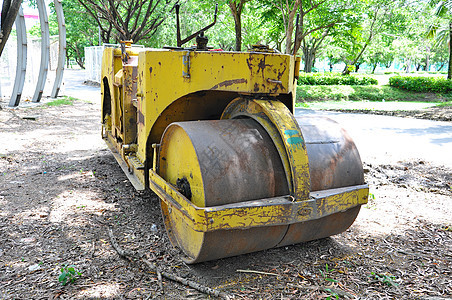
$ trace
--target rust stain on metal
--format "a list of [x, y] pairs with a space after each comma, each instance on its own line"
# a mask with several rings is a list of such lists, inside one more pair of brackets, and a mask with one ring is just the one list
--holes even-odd
[[282, 83], [275, 83], [275, 87], [272, 89], [270, 90], [274, 93], [278, 93], [279, 90], [283, 91], [284, 89], [284, 87]]
[[212, 87], [211, 90], [215, 90], [223, 87], [227, 87], [232, 85], [235, 84], [247, 83], [248, 81], [244, 78], [240, 78], [242, 79], [238, 79], [228, 80], [224, 81]]
[[284, 63], [284, 68], [280, 73], [279, 71], [277, 77], [278, 79], [279, 80], [280, 80], [285, 72], [286, 72], [287, 67]]
[[[254, 85], [254, 92], [258, 92], [259, 90], [259, 85], [260, 84], [256, 83]], [[264, 87], [265, 89], [265, 84]]]
[[140, 111], [138, 111], [138, 123], [140, 124], [144, 124], [145, 118], [142, 112]]
[[265, 61], [265, 57], [261, 59], [260, 60], [258, 66], [258, 72], [262, 71], [263, 74], [265, 68], [268, 67], [272, 67], [272, 65], [266, 64]]
[[251, 62], [252, 59], [251, 58], [247, 58], [246, 61], [249, 69], [251, 70], [253, 66]]

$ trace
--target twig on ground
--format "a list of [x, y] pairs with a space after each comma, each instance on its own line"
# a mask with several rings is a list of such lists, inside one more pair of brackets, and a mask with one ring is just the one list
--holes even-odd
[[108, 231], [109, 235], [111, 244], [112, 246], [120, 256], [125, 258], [130, 259], [131, 257], [135, 258], [133, 253], [131, 253], [122, 249], [117, 243], [112, 230], [109, 226]]
[[110, 241], [112, 246], [120, 256], [129, 260], [132, 258], [139, 259], [149, 267], [152, 271], [156, 272], [159, 282], [159, 286], [163, 292], [163, 288], [162, 277], [163, 277], [190, 287], [194, 289], [209, 295], [219, 297], [225, 299], [231, 299], [227, 294], [202, 285], [190, 280], [181, 277], [164, 271], [162, 273], [159, 269], [155, 264], [142, 257], [141, 258], [137, 255], [124, 250], [118, 245], [114, 236], [111, 228], [109, 227], [108, 234], [109, 232]]
[[[230, 299], [228, 295], [222, 292], [213, 289], [202, 285], [190, 280], [181, 277], [164, 271], [162, 271], [161, 274], [164, 277], [173, 281], [186, 285], [190, 287], [206, 294], [226, 299]], [[157, 267], [152, 263], [143, 258], [141, 259], [151, 270], [156, 271]]]
[[276, 276], [280, 276], [279, 275], [275, 273], [271, 273], [259, 271], [253, 270], [245, 270], [237, 269], [236, 272], [245, 273], [250, 273], [266, 275]]

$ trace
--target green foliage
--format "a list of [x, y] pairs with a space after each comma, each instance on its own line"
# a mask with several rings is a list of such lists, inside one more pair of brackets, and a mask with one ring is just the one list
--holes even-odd
[[325, 264], [325, 269], [324, 271], [320, 269], [319, 270], [319, 271], [324, 279], [327, 281], [335, 283], [338, 282], [338, 281], [329, 277], [329, 273], [332, 271], [334, 271], [334, 269], [332, 270], [330, 270], [328, 264]]
[[392, 286], [397, 287], [398, 285], [395, 281], [394, 283], [395, 277], [396, 276], [384, 274], [380, 274], [373, 272], [372, 271], [370, 277], [373, 279], [378, 281], [390, 287]]
[[[297, 87], [296, 101], [299, 102], [325, 101], [334, 100], [339, 101], [344, 100], [349, 101], [361, 101], [365, 100], [372, 101], [417, 101], [428, 102], [432, 100], [432, 93], [414, 93], [410, 91], [400, 89], [390, 86], [348, 86], [342, 85], [316, 86], [302, 85]], [[449, 99], [447, 94], [440, 95], [433, 95], [436, 101], [440, 102]]]
[[378, 81], [372, 77], [366, 76], [347, 75], [343, 75], [336, 73], [323, 73], [325, 74], [317, 73], [305, 73], [300, 75], [298, 79], [298, 85], [377, 85]]
[[440, 104], [436, 105], [436, 107], [452, 107], [452, 101], [446, 101], [448, 102], [444, 102]]
[[65, 98], [57, 99], [56, 99], [45, 104], [45, 105], [50, 106], [54, 106], [69, 105], [73, 105], [73, 103], [75, 100], [75, 98], [69, 97], [63, 97]]
[[81, 276], [83, 274], [78, 270], [76, 270], [74, 265], [64, 265], [60, 270], [61, 273], [60, 274], [58, 278], [58, 281], [63, 285], [65, 285], [69, 283], [73, 283], [76, 279], [77, 276]]
[[327, 288], [324, 290], [328, 292], [332, 295], [330, 295], [325, 299], [329, 300], [333, 299], [332, 297], [334, 297], [334, 299], [338, 299], [339, 299], [339, 295], [335, 292], [330, 289]]
[[393, 87], [410, 91], [419, 92], [447, 93], [452, 91], [452, 81], [441, 77], [435, 77], [413, 76], [394, 76], [389, 79], [389, 84]]
[[[76, 0], [66, 0], [62, 2], [64, 13], [67, 37], [66, 39], [67, 45], [67, 56], [74, 59], [81, 68], [84, 68], [84, 47], [98, 45], [98, 40], [99, 30], [95, 20], [89, 15], [81, 4]], [[49, 23], [52, 35], [57, 34], [57, 21], [56, 14], [54, 11], [54, 3], [50, 4], [52, 13], [49, 17]]]

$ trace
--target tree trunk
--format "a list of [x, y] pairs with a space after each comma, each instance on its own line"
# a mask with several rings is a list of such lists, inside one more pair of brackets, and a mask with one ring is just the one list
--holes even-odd
[[410, 73], [410, 67], [411, 63], [410, 59], [406, 59], [406, 73]]
[[[285, 53], [287, 54], [291, 54], [292, 52], [292, 44], [293, 40], [292, 37], [294, 29], [294, 21], [297, 10], [298, 9], [299, 1], [296, 1], [293, 8], [289, 13], [288, 17], [288, 21], [286, 33], [286, 46]], [[297, 37], [295, 37], [295, 41], [293, 44], [294, 50], [296, 46], [296, 41]]]
[[377, 67], [377, 63], [375, 63], [372, 69], [372, 74], [374, 74]]
[[356, 63], [355, 66], [355, 72], [359, 72], [358, 71], [360, 67], [361, 63]]
[[362, 49], [358, 55], [352, 63], [349, 65], [347, 65], [345, 67], [342, 73], [342, 75], [349, 75], [351, 73], [351, 69], [348, 67], [351, 65], [352, 66], [354, 66], [356, 64], [363, 54], [368, 45], [368, 43], [366, 43], [363, 47]]
[[309, 73], [312, 72], [312, 68], [314, 64], [315, 60], [315, 49], [308, 46], [304, 46], [303, 49], [304, 67], [304, 71], [305, 73]]
[[449, 59], [448, 72], [447, 79], [450, 80], [452, 79], [452, 55], [451, 46], [450, 42], [452, 37], [452, 20], [449, 24]]
[[235, 27], [236, 40], [235, 47], [235, 51], [241, 51], [242, 43], [242, 33], [241, 16], [244, 4], [250, 0], [241, 0], [238, 2], [233, 1], [235, 0], [231, 0], [227, 3], [230, 9], [234, 19]]
[[425, 71], [427, 71], [428, 73], [430, 66], [430, 50], [428, 46], [427, 48], [426, 58]]
[[4, 0], [2, 7], [0, 29], [0, 57], [2, 53], [8, 39], [14, 23], [18, 12], [22, 2], [22, 0], [16, 0], [8, 1]]
[[242, 43], [242, 31], [241, 18], [240, 16], [236, 17], [238, 18], [234, 17], [235, 25], [236, 38], [235, 47], [235, 51], [241, 51]]

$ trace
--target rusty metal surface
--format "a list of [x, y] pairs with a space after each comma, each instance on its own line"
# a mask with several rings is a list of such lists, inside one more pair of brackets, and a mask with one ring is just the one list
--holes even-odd
[[290, 225], [288, 230], [283, 240], [278, 245], [278, 247], [304, 242], [327, 237], [343, 232], [354, 222], [360, 210], [360, 206], [356, 206], [344, 212], [341, 212], [318, 219]]
[[337, 123], [330, 119], [323, 117], [309, 117], [297, 117], [296, 119], [303, 133], [305, 140], [309, 161], [309, 168], [311, 180], [311, 191], [314, 191], [364, 184], [364, 178], [362, 164], [358, 151], [353, 141], [346, 131]]
[[206, 206], [212, 206], [283, 195], [288, 193], [282, 165], [279, 155], [272, 143], [270, 138], [263, 128], [256, 122], [250, 119], [229, 120], [187, 123], [184, 128], [189, 134], [196, 149], [203, 177], [206, 202]]
[[[279, 155], [265, 130], [256, 122], [250, 119], [234, 120], [206, 121], [175, 123], [184, 130], [189, 137], [195, 150], [202, 176], [202, 186], [205, 196], [203, 200], [205, 207], [213, 206], [284, 195], [288, 193], [288, 189]], [[202, 243], [198, 234], [186, 234], [188, 225], [180, 225], [184, 221], [169, 210], [166, 205], [162, 205], [163, 215], [173, 243], [179, 245], [186, 253], [190, 253], [190, 243], [200, 243], [186, 260], [190, 263], [237, 255], [272, 248], [280, 241], [287, 229], [287, 226], [274, 226], [253, 228], [245, 230], [224, 230], [202, 233]], [[161, 156], [165, 157], [167, 138], [165, 134], [161, 141], [163, 152]], [[161, 168], [162, 178], [172, 177]], [[197, 188], [189, 178], [192, 190]], [[175, 228], [182, 228], [179, 233]], [[180, 149], [181, 155], [186, 151]], [[175, 187], [177, 182], [171, 182]], [[193, 236], [193, 241], [188, 240]]]
[[305, 200], [309, 198], [310, 182], [309, 173], [308, 158], [303, 136], [298, 124], [294, 116], [290, 112], [284, 104], [278, 101], [250, 99], [240, 97], [230, 103], [223, 113], [222, 119], [250, 118], [256, 121], [267, 131], [278, 151], [281, 158], [289, 186], [289, 193], [297, 200]]
[[[243, 204], [247, 201], [287, 195], [289, 190], [281, 160], [271, 138], [254, 119], [234, 119], [232, 120], [188, 122], [175, 123], [170, 126], [179, 126], [189, 136], [202, 177], [201, 187], [204, 192], [201, 206], [212, 207]], [[187, 256], [185, 261], [192, 263], [215, 259], [327, 237], [344, 231], [353, 223], [360, 209], [359, 205], [343, 211], [290, 225], [268, 224], [263, 227], [245, 227], [241, 229], [218, 230], [201, 232], [195, 229], [192, 223], [182, 215], [173, 210], [162, 200], [162, 209], [169, 236], [175, 246], [179, 246]], [[305, 136], [310, 164], [310, 169], [315, 179], [312, 196], [321, 197], [327, 190], [350, 186], [358, 186], [364, 183], [361, 162], [353, 142], [346, 133], [334, 122], [328, 119], [305, 118], [298, 121]], [[165, 133], [162, 142], [162, 149], [169, 149], [165, 144], [172, 138]], [[194, 181], [188, 177], [187, 181], [195, 191], [199, 187], [193, 185]], [[180, 156], [186, 155], [187, 151], [179, 145]], [[163, 178], [170, 177], [164, 170], [160, 170]], [[168, 150], [164, 150], [161, 154], [164, 162]], [[228, 217], [220, 213], [225, 223]], [[337, 201], [349, 201], [339, 197]], [[345, 207], [342, 203], [338, 203], [337, 207]], [[299, 204], [308, 203], [313, 201], [303, 201]], [[177, 182], [169, 182], [175, 187]], [[183, 178], [178, 175], [171, 178]], [[239, 207], [235, 213], [241, 213]]]
[[[330, 119], [322, 117], [313, 117], [303, 116], [296, 119], [304, 135], [309, 160], [309, 164], [311, 183], [311, 192], [335, 188], [351, 186], [364, 184], [364, 178], [362, 164], [358, 151], [353, 141], [344, 129], [339, 126], [339, 124]], [[357, 216], [361, 206], [357, 206], [344, 212], [338, 213], [316, 220], [290, 225], [287, 233], [284, 238], [278, 246], [282, 246], [322, 238], [340, 233], [344, 231], [353, 223]]]

